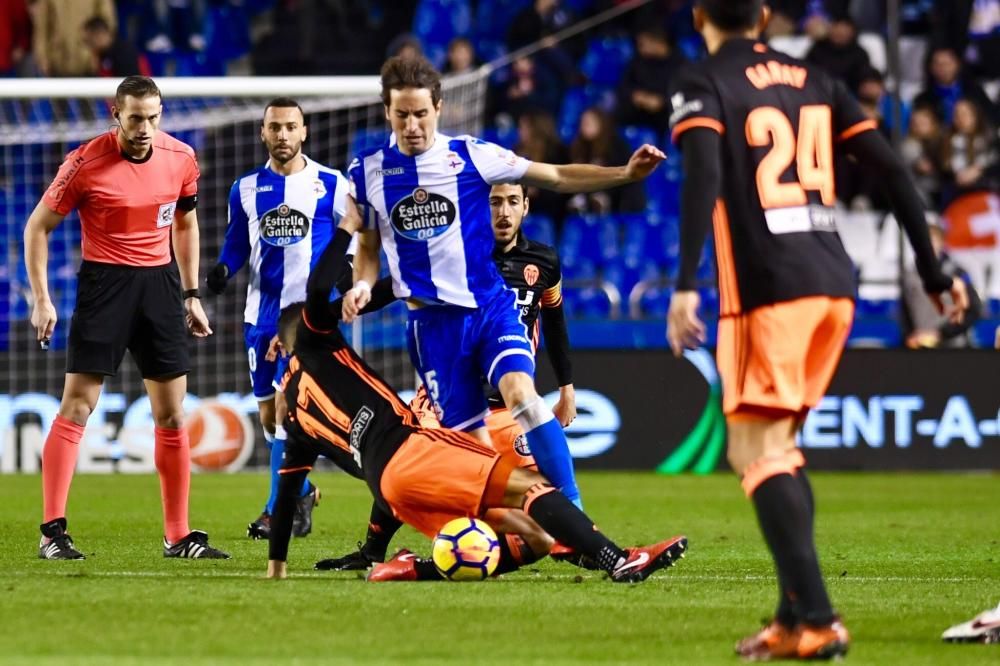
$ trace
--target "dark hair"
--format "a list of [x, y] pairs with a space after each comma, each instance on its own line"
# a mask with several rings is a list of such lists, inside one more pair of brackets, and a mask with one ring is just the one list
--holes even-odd
[[139, 75], [131, 75], [124, 78], [117, 88], [115, 96], [115, 103], [119, 108], [123, 105], [125, 96], [130, 96], [140, 99], [153, 96], [162, 98], [161, 92], [152, 78]]
[[389, 107], [391, 99], [391, 90], [402, 90], [406, 88], [427, 89], [431, 92], [432, 102], [436, 107], [441, 98], [441, 75], [428, 60], [422, 57], [408, 57], [395, 56], [388, 59], [382, 67], [380, 71], [382, 91], [381, 95], [384, 105]]
[[110, 31], [110, 25], [102, 16], [93, 16], [85, 21], [82, 27], [86, 32], [105, 31]]
[[494, 183], [493, 187], [494, 186], [503, 186], [508, 185], [517, 187], [521, 189], [523, 199], [527, 199], [527, 187], [523, 181], [513, 181], [511, 182], [506, 182]]
[[[302, 116], [303, 118], [303, 124], [305, 124], [305, 114], [301, 106], [295, 99], [285, 96], [277, 97], [268, 102], [264, 110], [264, 114], [266, 117], [266, 113], [269, 108], [297, 108]], [[263, 116], [262, 118], [262, 125], [263, 123]]]
[[718, 28], [725, 31], [740, 31], [752, 28], [759, 20], [764, 2], [760, 0], [697, 0], [697, 4], [706, 14], [709, 20]]

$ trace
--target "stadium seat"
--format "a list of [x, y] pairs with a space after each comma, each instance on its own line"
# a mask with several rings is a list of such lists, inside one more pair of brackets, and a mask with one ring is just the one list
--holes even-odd
[[472, 11], [469, 0], [420, 0], [415, 11], [413, 22], [413, 33], [420, 40], [427, 58], [438, 68], [443, 67], [446, 56], [447, 45], [457, 36], [471, 37]]
[[510, 123], [509, 125], [488, 127], [482, 132], [481, 137], [484, 141], [488, 141], [509, 149], [513, 149], [518, 140], [518, 134], [516, 125]]
[[360, 129], [355, 132], [351, 140], [351, 159], [362, 151], [378, 147], [382, 145], [387, 140], [388, 134], [387, 130], [383, 128], [375, 129]]
[[[502, 37], [506, 36], [515, 17], [523, 10], [532, 4], [532, 0], [478, 0], [476, 11], [476, 23], [480, 40], [496, 40], [498, 36]], [[485, 54], [479, 51], [477, 42], [477, 54], [485, 61]]]
[[885, 40], [880, 34], [874, 33], [862, 33], [858, 35], [858, 44], [867, 52], [871, 66], [875, 69], [884, 74], [887, 70], [887, 52]]
[[568, 89], [563, 97], [558, 116], [558, 129], [561, 139], [565, 142], [570, 143], [577, 133], [580, 117], [586, 109], [592, 106], [608, 106], [614, 103], [614, 92], [607, 89], [603, 89], [596, 86], [578, 86]]
[[531, 213], [525, 218], [522, 229], [525, 236], [529, 239], [533, 241], [554, 247], [556, 246], [556, 238], [555, 225], [553, 221], [550, 217], [544, 215]]
[[718, 291], [714, 288], [702, 288], [698, 290], [701, 302], [701, 316], [716, 319], [719, 315], [719, 308], [720, 304]]
[[635, 150], [644, 144], [660, 145], [658, 134], [654, 129], [648, 127], [638, 126], [625, 126], [622, 131], [622, 136], [627, 142], [631, 150]]
[[591, 41], [580, 65], [581, 72], [586, 76], [591, 83], [606, 87], [613, 87], [618, 85], [624, 70], [633, 57], [634, 51], [631, 40], [624, 38], [604, 37]]
[[564, 283], [563, 292], [564, 305], [568, 316], [575, 318], [608, 319], [612, 312], [612, 304], [607, 293], [595, 281], [592, 285], [580, 286]]
[[856, 313], [859, 318], [868, 318], [893, 319], [899, 315], [900, 307], [899, 301], [895, 299], [885, 299], [873, 300], [865, 298], [859, 298], [856, 302]]

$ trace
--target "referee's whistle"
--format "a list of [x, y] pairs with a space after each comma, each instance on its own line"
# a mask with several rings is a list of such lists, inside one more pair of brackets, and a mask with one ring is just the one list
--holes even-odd
[[45, 351], [49, 350], [51, 340], [49, 337], [45, 337], [39, 340], [39, 345], [41, 350]]

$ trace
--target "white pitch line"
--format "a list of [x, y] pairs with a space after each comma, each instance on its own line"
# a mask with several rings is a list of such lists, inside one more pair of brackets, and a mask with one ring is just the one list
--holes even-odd
[[[75, 572], [64, 571], [53, 574], [61, 577], [80, 578], [93, 577], [116, 578], [241, 578], [249, 580], [263, 578], [263, 574], [226, 571], [187, 572], [165, 571], [117, 571]], [[916, 577], [894, 576], [848, 576], [827, 577], [828, 581], [859, 583], [996, 583], [995, 579], [974, 577]], [[691, 582], [773, 582], [773, 576], [757, 575], [725, 575], [672, 573], [667, 576], [656, 576], [660, 580], [671, 580], [678, 583]], [[602, 575], [595, 573], [582, 573], [578, 575], [523, 572], [507, 580], [525, 581], [535, 578], [551, 581], [575, 581], [579, 575], [585, 580], [599, 580]], [[357, 580], [361, 577], [344, 575], [352, 572], [293, 571], [288, 575], [292, 579], [325, 579], [339, 581]], [[42, 577], [49, 574], [39, 574], [35, 572], [17, 572], [13, 577]], [[0, 579], [12, 574], [0, 574]]]

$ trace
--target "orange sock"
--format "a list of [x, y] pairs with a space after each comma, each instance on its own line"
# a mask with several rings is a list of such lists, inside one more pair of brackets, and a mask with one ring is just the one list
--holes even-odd
[[165, 535], [169, 543], [175, 543], [187, 535], [190, 531], [188, 523], [188, 511], [190, 476], [190, 454], [187, 430], [155, 427], [155, 461], [160, 479]]
[[85, 428], [57, 414], [54, 420], [44, 445], [42, 456], [43, 514], [43, 523], [47, 523], [55, 519], [65, 517], [68, 495], [79, 453], [79, 447]]

